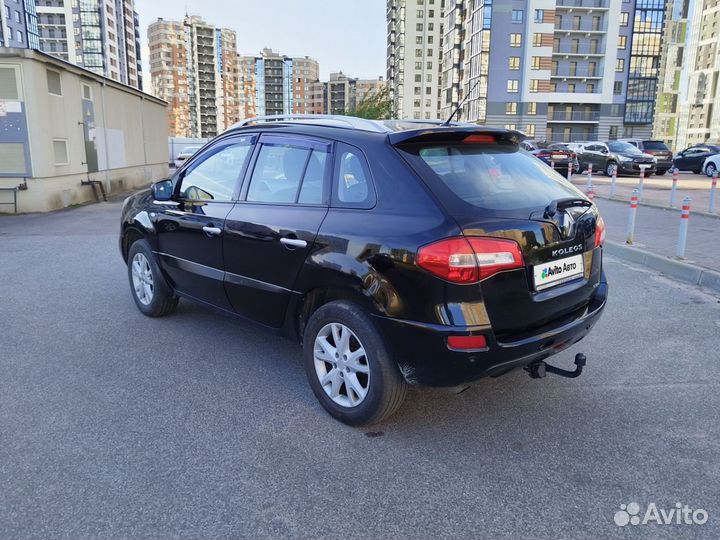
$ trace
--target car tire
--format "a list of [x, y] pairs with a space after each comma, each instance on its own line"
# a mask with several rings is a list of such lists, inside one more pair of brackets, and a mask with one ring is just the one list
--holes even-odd
[[712, 177], [718, 170], [714, 163], [710, 163], [709, 162], [705, 169], [705, 173], [708, 177]]
[[303, 360], [310, 387], [323, 408], [336, 419], [349, 425], [365, 425], [380, 422], [394, 413], [404, 401], [407, 391], [407, 385], [378, 330], [370, 319], [357, 304], [346, 301], [333, 301], [322, 306], [310, 317], [304, 331]]
[[618, 164], [614, 161], [609, 161], [606, 165], [605, 170], [605, 174], [610, 177], [612, 176], [614, 171], [617, 177], [619, 171]]
[[136, 305], [143, 314], [150, 317], [161, 317], [172, 313], [178, 305], [178, 299], [162, 274], [149, 244], [146, 239], [139, 239], [130, 246], [127, 259], [128, 275], [132, 295]]
[[697, 169], [692, 171], [695, 174], [700, 174], [702, 173], [702, 169]]
[[667, 171], [667, 169], [663, 170], [656, 170], [655, 173], [656, 175], [660, 176], [664, 175]]

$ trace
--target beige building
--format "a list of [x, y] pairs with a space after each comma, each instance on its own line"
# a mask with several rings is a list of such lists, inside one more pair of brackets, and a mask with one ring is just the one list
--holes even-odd
[[[101, 185], [107, 194], [129, 191], [168, 175], [167, 107], [165, 102], [135, 89], [40, 52], [29, 49], [0, 48], [0, 187], [8, 188], [20, 186], [24, 188], [16, 193], [19, 212], [43, 212], [94, 200], [94, 192], [101, 194]], [[0, 202], [12, 202], [12, 191], [0, 191]], [[12, 205], [0, 205], [0, 212], [13, 212]]]
[[375, 79], [359, 79], [351, 77], [341, 72], [330, 74], [330, 78], [328, 82], [323, 83], [323, 113], [330, 114], [340, 114], [351, 113], [355, 111], [359, 103], [365, 98], [380, 91], [386, 84], [382, 77]]
[[449, 4], [454, 0], [387, 0], [387, 80], [393, 105], [394, 116], [400, 118], [435, 119], [439, 117], [440, 100], [441, 48], [443, 33], [443, 4]]
[[171, 136], [211, 138], [239, 120], [240, 107], [236, 35], [234, 31], [215, 27], [196, 16], [188, 16], [181, 22], [159, 19], [148, 26], [148, 43], [150, 51], [150, 69], [153, 93], [170, 104], [169, 127]]

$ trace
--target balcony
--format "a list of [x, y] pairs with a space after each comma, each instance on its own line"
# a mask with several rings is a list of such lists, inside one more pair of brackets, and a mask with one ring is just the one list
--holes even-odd
[[593, 48], [588, 45], [582, 46], [582, 45], [577, 47], [569, 46], [553, 47], [553, 55], [581, 56], [597, 56], [604, 57], [604, 52], [601, 47]]
[[597, 69], [593, 70], [585, 69], [574, 69], [566, 68], [564, 69], [558, 69], [551, 72], [551, 78], [577, 78], [584, 79], [586, 78], [601, 79], [602, 77]]
[[597, 24], [590, 21], [581, 21], [580, 25], [574, 21], [564, 21], [559, 25], [555, 24], [555, 32], [562, 31], [569, 33], [603, 33], [607, 31], [607, 24], [603, 23]]
[[570, 122], [575, 123], [599, 123], [599, 113], [595, 111], [554, 111], [548, 113], [548, 122], [557, 122], [566, 123]]
[[608, 9], [608, 0], [557, 0], [556, 10], [568, 10], [572, 11], [574, 9], [590, 10], [597, 9]]

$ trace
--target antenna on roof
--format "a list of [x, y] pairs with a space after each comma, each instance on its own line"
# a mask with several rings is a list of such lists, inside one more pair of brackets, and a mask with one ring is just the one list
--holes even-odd
[[479, 76], [476, 82], [463, 99], [458, 105], [447, 120], [440, 125], [442, 126], [449, 126], [453, 118], [462, 108], [472, 93], [478, 85], [481, 80]]

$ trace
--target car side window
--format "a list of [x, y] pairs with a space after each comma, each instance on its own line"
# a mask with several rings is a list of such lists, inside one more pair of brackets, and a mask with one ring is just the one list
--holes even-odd
[[180, 187], [180, 197], [187, 200], [196, 200], [222, 202], [231, 201], [240, 174], [244, 167], [253, 145], [253, 137], [244, 137], [237, 139], [231, 139], [220, 143], [209, 149], [201, 155], [191, 164], [183, 175]]
[[323, 200], [323, 190], [327, 160], [327, 151], [321, 148], [271, 142], [273, 143], [262, 143], [255, 164], [246, 198], [248, 202], [280, 203], [321, 204]]
[[372, 208], [375, 203], [375, 193], [369, 169], [364, 156], [360, 150], [345, 144], [338, 144], [335, 162], [335, 167], [333, 187], [333, 206], [363, 208]]

